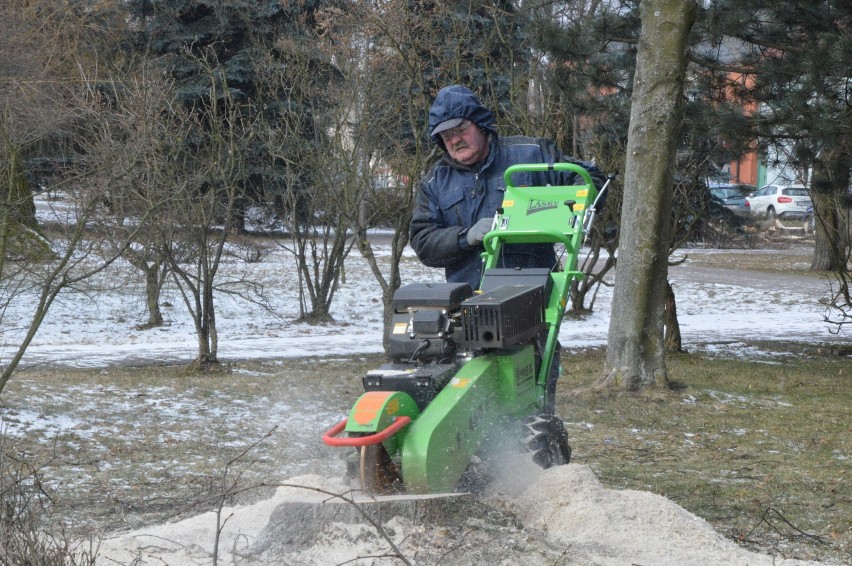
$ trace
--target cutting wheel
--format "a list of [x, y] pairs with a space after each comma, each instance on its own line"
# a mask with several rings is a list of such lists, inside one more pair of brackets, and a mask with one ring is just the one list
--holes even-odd
[[393, 462], [382, 444], [376, 444], [360, 447], [359, 452], [360, 459], [359, 470], [361, 489], [371, 494], [378, 495], [385, 495], [402, 492], [403, 485], [399, 465]]
[[534, 462], [544, 469], [570, 463], [571, 449], [568, 443], [567, 433], [561, 420], [554, 415], [536, 415], [527, 419], [524, 424], [527, 430], [526, 443], [527, 447], [532, 454]]

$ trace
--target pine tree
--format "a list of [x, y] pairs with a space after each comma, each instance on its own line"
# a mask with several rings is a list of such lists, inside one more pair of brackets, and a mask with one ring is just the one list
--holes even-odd
[[849, 40], [849, 30], [852, 26], [852, 3], [833, 0], [816, 0], [806, 4], [789, 0], [721, 0], [710, 5], [708, 13], [708, 29], [718, 37], [729, 36], [741, 41], [742, 54], [737, 63], [738, 69], [754, 78], [753, 87], [740, 87], [740, 95], [759, 104], [760, 111], [748, 125], [747, 135], [760, 140], [763, 146], [775, 146], [790, 159], [790, 163], [808, 180], [818, 219], [816, 250], [812, 270], [843, 269], [849, 256], [850, 241], [848, 208], [849, 204], [850, 166], [852, 162], [852, 107], [849, 103], [849, 70], [852, 66], [852, 44]]
[[[148, 57], [167, 69], [176, 86], [178, 99], [188, 108], [205, 113], [214, 97], [218, 103], [237, 104], [243, 117], [243, 127], [258, 130], [249, 147], [245, 147], [246, 167], [239, 182], [243, 187], [245, 198], [238, 204], [242, 210], [250, 201], [279, 201], [282, 193], [295, 187], [308, 193], [312, 180], [312, 163], [305, 158], [321, 128], [316, 110], [322, 103], [321, 88], [334, 78], [333, 67], [310, 49], [317, 24], [316, 16], [324, 2], [284, 3], [273, 0], [249, 0], [237, 2], [223, 2], [215, 0], [180, 0], [176, 1], [132, 0], [131, 10], [140, 29], [139, 48], [146, 51]], [[295, 173], [279, 160], [273, 159], [266, 130], [277, 127], [283, 122], [296, 125], [297, 135], [288, 138], [289, 162], [302, 164]], [[309, 82], [304, 75], [305, 58], [316, 58], [307, 63], [314, 71]]]
[[493, 110], [498, 118], [524, 111], [521, 104], [529, 75], [530, 56], [525, 19], [509, 0], [470, 0], [452, 3], [409, 0], [408, 5], [414, 19], [418, 21], [429, 40], [418, 47], [419, 56], [424, 60], [424, 82], [433, 96], [441, 88], [450, 84], [462, 84], [477, 92], [485, 104]]

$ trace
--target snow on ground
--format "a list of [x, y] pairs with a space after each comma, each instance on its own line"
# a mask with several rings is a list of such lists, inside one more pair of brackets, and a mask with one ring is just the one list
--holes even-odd
[[[379, 288], [363, 259], [355, 252], [347, 260], [345, 281], [337, 292], [331, 310], [336, 323], [320, 326], [298, 323], [298, 288], [292, 255], [272, 243], [261, 261], [249, 264], [238, 257], [230, 257], [223, 268], [222, 280], [246, 278], [258, 284], [257, 304], [221, 292], [215, 296], [220, 360], [286, 357], [346, 355], [381, 352], [382, 312]], [[122, 266], [101, 275], [91, 282], [90, 288], [63, 292], [51, 309], [24, 357], [23, 364], [55, 364], [92, 367], [121, 363], [192, 361], [197, 348], [192, 322], [177, 290], [168, 285], [161, 298], [166, 327], [137, 331], [136, 326], [146, 321], [142, 282], [129, 266]], [[826, 310], [819, 302], [827, 289], [826, 281], [811, 277], [812, 284], [792, 287], [780, 284], [774, 288], [751, 285], [749, 279], [735, 271], [719, 272], [718, 280], [691, 277], [688, 266], [673, 268], [670, 274], [678, 301], [678, 314], [685, 345], [690, 349], [698, 348], [730, 352], [738, 348], [738, 340], [807, 340], [815, 342], [836, 342], [850, 339], [847, 335], [835, 336], [823, 319]], [[608, 334], [611, 287], [601, 287], [592, 314], [580, 320], [566, 319], [559, 337], [568, 350], [604, 345]], [[18, 298], [4, 313], [0, 335], [0, 363], [8, 359], [24, 336], [36, 296], [26, 295]], [[442, 271], [421, 266], [407, 247], [402, 264], [403, 282], [443, 281]], [[376, 245], [376, 255], [389, 258], [390, 246]]]
[[[255, 304], [220, 292], [215, 298], [220, 360], [345, 355], [382, 352], [382, 313], [380, 289], [366, 263], [355, 250], [347, 259], [345, 278], [335, 296], [331, 311], [336, 323], [320, 326], [293, 322], [299, 317], [298, 286], [293, 256], [277, 244], [267, 240], [260, 262], [246, 263], [247, 247], [231, 246], [232, 255], [224, 260], [220, 282], [246, 279], [256, 284]], [[192, 361], [197, 348], [193, 324], [176, 288], [167, 285], [161, 298], [166, 327], [137, 331], [136, 326], [147, 321], [141, 274], [120, 261], [116, 267], [102, 274], [83, 288], [64, 291], [54, 304], [23, 359], [23, 364], [66, 364], [82, 368], [124, 363]], [[794, 277], [794, 283], [781, 274], [751, 274], [730, 270], [704, 271], [696, 275], [688, 262], [669, 270], [678, 303], [678, 316], [686, 348], [733, 354], [745, 346], [739, 340], [804, 340], [820, 343], [852, 340], [848, 332], [836, 337], [824, 321], [825, 309], [819, 302], [827, 295], [828, 282], [815, 277]], [[605, 345], [607, 338], [612, 287], [601, 286], [592, 314], [580, 320], [565, 319], [560, 335], [562, 346], [571, 349]], [[36, 298], [35, 293], [18, 297], [2, 315], [0, 330], [0, 364], [6, 362], [24, 338]], [[443, 271], [422, 266], [407, 246], [401, 266], [403, 283], [443, 281]], [[40, 217], [67, 214], [62, 201], [47, 202], [43, 196], [36, 202]], [[696, 254], [737, 254], [737, 250], [694, 250], [680, 250], [687, 258]], [[382, 245], [379, 233], [374, 253], [384, 262], [390, 255], [390, 245]]]

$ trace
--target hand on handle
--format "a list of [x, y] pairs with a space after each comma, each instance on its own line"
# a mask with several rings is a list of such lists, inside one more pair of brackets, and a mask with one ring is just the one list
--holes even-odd
[[467, 241], [471, 246], [475, 246], [479, 244], [483, 241], [485, 235], [490, 231], [494, 221], [493, 218], [483, 218], [476, 222], [468, 231], [466, 235]]

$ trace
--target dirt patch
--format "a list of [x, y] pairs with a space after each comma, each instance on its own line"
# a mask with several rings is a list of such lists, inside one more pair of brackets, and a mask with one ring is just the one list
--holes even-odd
[[675, 261], [686, 257], [692, 265], [709, 268], [716, 268], [790, 274], [809, 274], [814, 252], [813, 239], [791, 236], [777, 237], [777, 241], [768, 240], [761, 243], [761, 249], [751, 249], [747, 248], [735, 249], [696, 248], [676, 250], [672, 256]]

